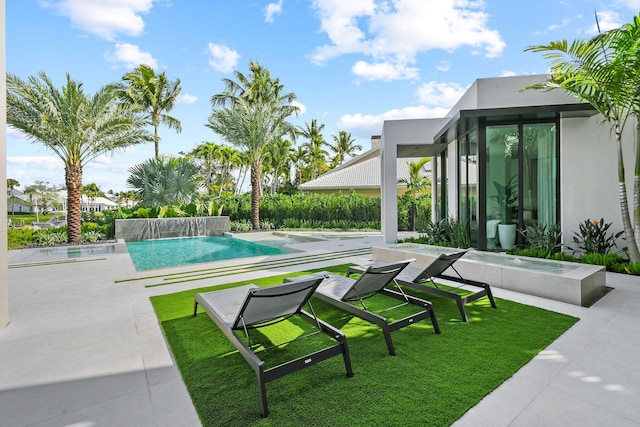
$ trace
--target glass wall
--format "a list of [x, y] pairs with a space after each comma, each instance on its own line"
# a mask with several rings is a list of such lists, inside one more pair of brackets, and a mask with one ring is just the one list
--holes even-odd
[[[518, 221], [519, 177], [518, 157], [519, 147], [519, 132], [518, 125], [494, 125], [486, 127], [486, 179], [485, 183], [486, 193], [486, 226], [487, 250], [499, 247], [507, 250], [513, 248], [516, 238], [516, 228]], [[504, 238], [500, 239], [499, 233], [503, 233]]]
[[550, 227], [554, 225], [558, 220], [556, 213], [558, 196], [557, 191], [557, 167], [558, 161], [556, 139], [556, 126], [552, 123], [543, 123], [539, 124], [523, 124], [523, 158], [522, 171], [523, 191], [522, 198], [523, 226], [536, 225]]
[[459, 194], [458, 219], [462, 224], [466, 224], [471, 241], [472, 246], [477, 247], [478, 241], [477, 225], [478, 221], [477, 214], [478, 211], [477, 200], [477, 131], [473, 130], [460, 138], [458, 142], [459, 164], [458, 170], [459, 176]]
[[558, 167], [556, 123], [521, 123], [517, 124], [494, 125], [486, 125], [486, 144], [485, 157], [486, 249], [510, 250], [517, 243], [524, 243], [524, 238], [516, 229], [525, 229], [529, 224], [550, 227], [558, 221]]

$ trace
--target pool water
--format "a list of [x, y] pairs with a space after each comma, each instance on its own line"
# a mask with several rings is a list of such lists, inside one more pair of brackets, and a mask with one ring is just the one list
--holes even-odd
[[286, 254], [297, 252], [281, 246], [259, 244], [228, 236], [211, 236], [209, 237], [199, 237], [135, 241], [126, 243], [128, 251], [135, 267], [138, 271], [181, 266], [232, 259], [268, 255]]
[[115, 254], [115, 245], [111, 244], [102, 244], [104, 245], [86, 246], [69, 246], [45, 248], [23, 250], [22, 253], [11, 257], [10, 263], [35, 262], [46, 262], [60, 260], [79, 258], [83, 257], [100, 255]]

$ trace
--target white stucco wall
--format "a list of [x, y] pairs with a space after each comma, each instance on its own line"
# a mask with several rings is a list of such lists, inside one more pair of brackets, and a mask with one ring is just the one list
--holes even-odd
[[[561, 214], [561, 221], [563, 229], [563, 242], [565, 246], [574, 246], [572, 239], [574, 232], [579, 230], [579, 224], [587, 219], [596, 220], [602, 219], [613, 224], [610, 230], [615, 232], [623, 230], [618, 192], [617, 165], [617, 149], [614, 137], [611, 133], [609, 124], [600, 124], [600, 115], [589, 118], [581, 118], [563, 119], [561, 123]], [[623, 137], [623, 141], [628, 202], [631, 208], [633, 200], [633, 146], [635, 142], [635, 122], [628, 122]]]

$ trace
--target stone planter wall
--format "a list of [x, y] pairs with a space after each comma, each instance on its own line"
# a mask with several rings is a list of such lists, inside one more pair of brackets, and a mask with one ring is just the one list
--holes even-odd
[[[496, 287], [582, 306], [588, 306], [603, 295], [606, 289], [606, 276], [605, 267], [592, 265], [517, 256], [470, 250], [455, 263], [455, 267], [463, 277], [487, 283]], [[409, 243], [402, 243], [379, 248], [373, 248], [372, 261], [396, 261], [412, 258], [416, 260], [409, 266], [415, 268], [423, 269], [442, 253], [449, 254], [458, 252], [462, 249], [449, 248]], [[455, 272], [448, 271], [445, 273], [455, 276]]]
[[230, 221], [228, 216], [218, 216], [216, 217], [192, 217], [170, 218], [147, 218], [125, 219], [117, 219], [115, 223], [115, 235], [117, 239], [122, 239], [126, 241], [134, 241], [167, 238], [204, 236], [217, 236], [222, 235], [230, 230]]

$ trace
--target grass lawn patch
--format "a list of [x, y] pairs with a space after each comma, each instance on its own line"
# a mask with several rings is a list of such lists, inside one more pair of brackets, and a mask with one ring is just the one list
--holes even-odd
[[[270, 413], [268, 418], [261, 418], [258, 391], [254, 372], [205, 313], [192, 317], [194, 293], [254, 283], [262, 287], [282, 283], [283, 278], [312, 273], [317, 269], [152, 297], [152, 302], [183, 378], [203, 425], [307, 426], [383, 426], [416, 425], [446, 426], [451, 424], [519, 369], [576, 322], [577, 318], [496, 298], [497, 309], [492, 309], [486, 297], [467, 305], [468, 323], [461, 322], [456, 303], [450, 299], [414, 291], [409, 293], [433, 302], [442, 333], [436, 336], [429, 321], [423, 321], [391, 333], [398, 356], [389, 356], [381, 329], [316, 299], [311, 300], [318, 317], [341, 329], [348, 338], [354, 377], [347, 379], [342, 357], [336, 357], [266, 384]], [[252, 342], [264, 345], [286, 343], [292, 336], [305, 334], [306, 323], [288, 320], [252, 334]], [[259, 356], [270, 365], [278, 363], [283, 359], [316, 349], [318, 344], [315, 339], [301, 340], [270, 349]], [[347, 264], [321, 270], [345, 274]], [[384, 304], [374, 299], [367, 306]]]

